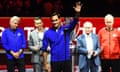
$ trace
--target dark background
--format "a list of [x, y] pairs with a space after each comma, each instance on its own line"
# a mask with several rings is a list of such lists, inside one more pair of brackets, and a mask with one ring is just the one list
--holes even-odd
[[[62, 17], [63, 15], [64, 17], [69, 16], [73, 16], [73, 14], [74, 12], [72, 7], [76, 0], [0, 0], [0, 16], [5, 17], [13, 16], [14, 15], [26, 17], [38, 16], [45, 17], [49, 17], [51, 13], [51, 12], [56, 11], [60, 13]], [[113, 16], [120, 17], [120, 0], [79, 0], [81, 1], [83, 5], [81, 13], [81, 17], [104, 17], [107, 13], [111, 13]]]

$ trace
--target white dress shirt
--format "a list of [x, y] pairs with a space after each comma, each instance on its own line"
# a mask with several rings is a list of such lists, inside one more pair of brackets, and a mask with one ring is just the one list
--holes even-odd
[[[86, 33], [85, 36], [85, 37], [87, 50], [93, 50], [93, 42], [91, 34], [87, 35]], [[91, 54], [86, 55], [88, 56], [88, 60], [89, 59], [91, 58]]]

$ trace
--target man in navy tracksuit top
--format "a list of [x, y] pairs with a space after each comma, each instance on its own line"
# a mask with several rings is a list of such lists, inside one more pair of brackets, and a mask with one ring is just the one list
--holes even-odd
[[17, 28], [18, 24], [19, 24], [20, 18], [16, 16], [14, 16], [10, 18], [10, 28], [5, 29], [2, 34], [1, 41], [2, 39], [2, 45], [6, 52], [7, 58], [8, 59], [7, 62], [7, 68], [8, 72], [15, 72], [14, 69], [15, 71], [15, 67], [16, 65], [19, 71], [20, 72], [25, 72], [25, 68], [24, 59], [23, 49], [26, 48], [26, 42], [25, 35], [23, 30], [19, 28]]
[[48, 45], [50, 45], [51, 51], [50, 50], [51, 58], [51, 72], [72, 72], [70, 58], [70, 50], [69, 46], [70, 36], [71, 31], [75, 28], [75, 24], [76, 25], [78, 21], [78, 17], [80, 13], [81, 7], [80, 2], [76, 2], [76, 6], [74, 7], [76, 14], [76, 15], [72, 22], [70, 22], [70, 24], [65, 25], [67, 26], [61, 26], [60, 18], [58, 13], [56, 13], [56, 12], [51, 15], [52, 27], [53, 28], [51, 28], [45, 32], [43, 40], [43, 46], [42, 48], [43, 52], [43, 56], [45, 68], [47, 70], [48, 68], [47, 63], [46, 59], [47, 61], [47, 49]]

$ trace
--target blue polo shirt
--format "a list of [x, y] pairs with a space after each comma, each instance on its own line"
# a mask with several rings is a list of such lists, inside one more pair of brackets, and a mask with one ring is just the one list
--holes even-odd
[[78, 20], [79, 19], [73, 19], [73, 21], [69, 24], [65, 25], [67, 26], [62, 26], [57, 30], [56, 30], [53, 28], [51, 28], [45, 32], [43, 40], [43, 45], [42, 49], [43, 51], [47, 51], [48, 44], [49, 46], [50, 44], [51, 52], [50, 50], [51, 56], [51, 61], [53, 62], [57, 61], [61, 61], [70, 60], [70, 47], [69, 49], [70, 35], [71, 31], [74, 29], [76, 24], [77, 24]]

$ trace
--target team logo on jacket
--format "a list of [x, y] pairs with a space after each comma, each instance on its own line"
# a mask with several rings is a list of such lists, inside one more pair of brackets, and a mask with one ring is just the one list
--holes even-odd
[[61, 31], [60, 35], [63, 35], [64, 33], [65, 32]]
[[117, 37], [117, 34], [114, 34], [111, 36], [116, 37]]
[[21, 36], [21, 33], [18, 33], [17, 36]]

